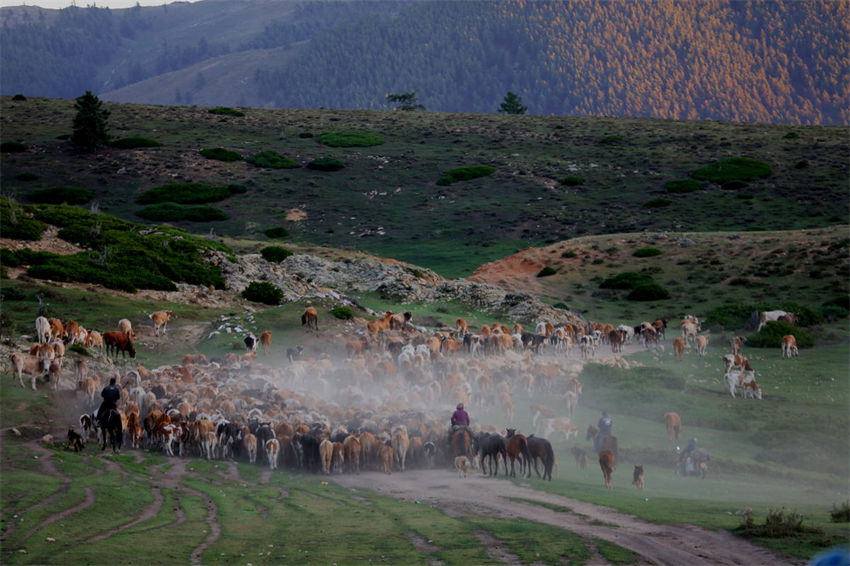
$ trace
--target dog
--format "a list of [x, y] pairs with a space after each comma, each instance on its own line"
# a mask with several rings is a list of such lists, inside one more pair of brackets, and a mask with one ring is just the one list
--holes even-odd
[[633, 485], [639, 489], [644, 489], [644, 471], [642, 465], [635, 465], [633, 473]]
[[569, 451], [574, 455], [577, 466], [582, 469], [586, 469], [587, 465], [587, 459], [586, 450], [579, 447], [575, 446]]
[[287, 357], [290, 362], [300, 359], [301, 354], [304, 349], [302, 345], [299, 345], [295, 348], [288, 348], [286, 352]]
[[74, 431], [72, 427], [69, 427], [67, 437], [68, 447], [74, 450], [74, 452], [81, 452], [84, 448], [84, 444], [83, 437], [79, 434]]
[[467, 478], [469, 469], [471, 467], [469, 459], [465, 456], [457, 456], [455, 459], [454, 464], [459, 473], [460, 478]]

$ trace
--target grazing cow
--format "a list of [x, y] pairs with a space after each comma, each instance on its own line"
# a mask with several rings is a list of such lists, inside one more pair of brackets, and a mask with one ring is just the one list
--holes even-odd
[[49, 323], [46, 317], [40, 316], [35, 319], [35, 326], [37, 338], [39, 343], [47, 343], [50, 339], [51, 328]]
[[408, 311], [401, 314], [395, 314], [390, 320], [390, 330], [403, 330], [409, 327], [410, 322], [412, 319], [412, 313]]
[[244, 338], [244, 342], [247, 352], [256, 352], [257, 348], [258, 340], [253, 334], [249, 332], [249, 334]]
[[729, 340], [733, 356], [740, 354], [743, 348], [743, 345], [746, 341], [746, 337], [742, 336], [736, 336]]
[[119, 320], [118, 325], [119, 331], [123, 332], [129, 335], [131, 339], [135, 337], [135, 333], [132, 328], [132, 325], [129, 319], [124, 318], [124, 319]]
[[685, 347], [685, 338], [677, 337], [673, 339], [672, 344], [675, 357], [679, 360], [683, 359]]
[[587, 463], [587, 457], [586, 450], [577, 446], [573, 446], [570, 450], [574, 457], [576, 462], [577, 466], [582, 469], [586, 469]]
[[300, 357], [304, 349], [302, 345], [299, 345], [294, 348], [288, 348], [286, 352], [287, 358], [290, 362], [293, 362], [300, 359]]
[[264, 355], [268, 355], [270, 351], [272, 337], [272, 333], [267, 330], [262, 332], [259, 338], [263, 351]]
[[775, 310], [771, 311], [763, 311], [758, 313], [759, 324], [757, 330], [757, 332], [761, 330], [767, 323], [767, 322], [783, 320], [792, 324], [796, 324], [796, 315], [782, 310]]
[[173, 311], [164, 311], [157, 311], [149, 315], [149, 318], [153, 321], [154, 327], [154, 335], [159, 336], [160, 332], [167, 333], [167, 325], [170, 319], [174, 317]]
[[612, 489], [612, 475], [615, 464], [615, 458], [614, 453], [610, 450], [603, 450], [599, 452], [598, 458], [599, 464], [603, 474], [604, 482], [605, 489]]
[[678, 442], [681, 429], [681, 418], [676, 412], [665, 413], [664, 418], [667, 434], [669, 440]]
[[724, 377], [730, 387], [730, 394], [734, 399], [735, 395], [735, 389], [740, 386], [745, 392], [747, 388], [754, 393], [758, 393], [757, 397], [761, 400], [761, 392], [757, 385], [753, 386], [748, 385], [751, 383], [755, 383], [754, 371], [750, 370], [729, 370]]
[[798, 356], [798, 350], [796, 338], [792, 335], [786, 335], [782, 337], [781, 344], [781, 358], [785, 359], [785, 357], [789, 359], [793, 357]]
[[[98, 331], [92, 330], [87, 333], [84, 345], [88, 348], [98, 348], [103, 350], [104, 346], [102, 334]], [[131, 336], [136, 335], [133, 332]]]
[[633, 485], [639, 489], [644, 489], [644, 471], [642, 465], [635, 465], [633, 472]]
[[31, 386], [34, 391], [36, 390], [36, 379], [47, 371], [49, 367], [49, 362], [31, 354], [26, 353], [14, 352], [9, 357], [13, 370], [16, 374], [21, 387], [25, 387], [22, 378], [22, 374], [26, 373], [31, 375]]
[[265, 446], [265, 450], [267, 459], [269, 463], [270, 468], [273, 472], [277, 467], [280, 449], [280, 444], [278, 440], [273, 438], [266, 441]]
[[308, 330], [318, 331], [318, 313], [315, 307], [310, 306], [306, 308], [301, 317], [302, 326], [307, 326]]
[[81, 452], [84, 448], [84, 443], [83, 438], [80, 434], [76, 433], [72, 427], [69, 427], [67, 435], [67, 444], [69, 448], [73, 449], [74, 452]]
[[120, 352], [125, 358], [127, 353], [131, 358], [135, 358], [136, 352], [131, 339], [128, 334], [118, 331], [107, 331], [103, 336], [105, 346], [107, 355], [110, 355], [110, 351], [115, 357]]
[[709, 343], [709, 337], [704, 335], [700, 335], [695, 337], [695, 344], [697, 353], [701, 356], [705, 356], [707, 352], [707, 347]]

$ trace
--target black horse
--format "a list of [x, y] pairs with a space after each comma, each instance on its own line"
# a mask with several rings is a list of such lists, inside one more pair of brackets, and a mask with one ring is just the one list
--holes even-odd
[[475, 438], [473, 443], [475, 451], [479, 452], [482, 472], [486, 474], [488, 473], [485, 463], [490, 462], [490, 475], [497, 476], [498, 472], [499, 457], [500, 455], [505, 467], [505, 475], [508, 475], [507, 466], [507, 456], [504, 438], [498, 434], [482, 433]]
[[543, 462], [544, 470], [543, 479], [547, 479], [551, 481], [552, 477], [552, 472], [554, 465], [554, 453], [551, 443], [545, 439], [537, 437], [533, 435], [527, 436], [527, 441], [528, 451], [531, 457], [535, 471], [539, 477], [541, 477], [537, 464], [538, 458]]
[[120, 414], [115, 409], [111, 409], [104, 417], [101, 421], [101, 437], [102, 435], [101, 446], [102, 450], [105, 450], [108, 436], [113, 453], [120, 452], [123, 440], [123, 428]]

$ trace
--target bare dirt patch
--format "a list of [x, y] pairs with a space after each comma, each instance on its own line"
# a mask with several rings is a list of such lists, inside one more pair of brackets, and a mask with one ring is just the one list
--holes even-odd
[[285, 218], [288, 221], [304, 221], [307, 217], [307, 213], [303, 209], [299, 209], [291, 209], [286, 213]]

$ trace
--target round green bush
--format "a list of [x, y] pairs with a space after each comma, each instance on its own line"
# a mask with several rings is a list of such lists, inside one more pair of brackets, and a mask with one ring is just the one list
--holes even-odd
[[652, 247], [644, 247], [636, 250], [632, 253], [632, 256], [640, 258], [657, 256], [662, 254], [662, 251], [656, 248]]
[[649, 301], [669, 299], [671, 294], [665, 288], [658, 284], [653, 282], [649, 283], [645, 283], [637, 286], [628, 294], [626, 298], [633, 301]]
[[437, 182], [438, 185], [448, 185], [460, 181], [466, 181], [481, 177], [488, 176], [495, 172], [495, 168], [483, 165], [463, 167], [453, 169], [446, 172]]
[[307, 138], [311, 138], [315, 135], [310, 132], [302, 132], [298, 134], [298, 137], [303, 139]]
[[702, 184], [693, 179], [682, 179], [678, 180], [675, 180], [665, 183], [664, 188], [671, 193], [682, 194], [691, 193], [702, 189]]
[[354, 317], [354, 313], [349, 306], [340, 306], [334, 308], [330, 311], [333, 316], [339, 319], [345, 320], [349, 320]]
[[213, 186], [200, 183], [171, 183], [150, 189], [141, 194], [135, 201], [139, 204], [153, 204], [167, 202], [183, 204], [198, 204], [221, 201], [229, 197], [233, 191], [228, 187]]
[[20, 94], [15, 94], [12, 98], [13, 101], [26, 101], [27, 99], [24, 95], [19, 93]]
[[277, 263], [281, 262], [294, 253], [286, 248], [279, 246], [268, 246], [261, 249], [260, 252], [261, 256], [267, 261]]
[[537, 273], [536, 277], [544, 277], [554, 275], [557, 271], [553, 268], [551, 266], [547, 266], [543, 268]]
[[0, 143], [0, 153], [9, 153], [24, 152], [28, 150], [28, 146], [22, 143], [13, 141], [6, 142]]
[[263, 232], [268, 238], [279, 239], [283, 239], [288, 237], [289, 233], [287, 229], [283, 227], [274, 227], [267, 229]]
[[638, 286], [647, 284], [652, 282], [651, 276], [645, 274], [632, 272], [624, 272], [608, 278], [600, 282], [600, 288], [607, 289], [613, 289], [628, 290], [636, 288]]
[[766, 163], [753, 159], [742, 157], [735, 157], [716, 161], [693, 172], [691, 177], [695, 179], [709, 181], [722, 184], [731, 181], [750, 181], [760, 179], [771, 175], [772, 171], [770, 167]]
[[381, 145], [385, 142], [380, 136], [368, 132], [354, 131], [347, 131], [343, 132], [329, 132], [322, 134], [317, 138], [319, 142], [330, 147], [368, 147]]
[[84, 204], [92, 200], [94, 194], [92, 190], [86, 188], [73, 186], [59, 186], [57, 187], [35, 190], [28, 197], [31, 202], [42, 204], [59, 204], [66, 203], [72, 205], [77, 205]]
[[279, 305], [284, 295], [280, 288], [269, 282], [251, 282], [241, 294], [244, 299], [254, 302], [257, 302], [269, 305]]
[[262, 151], [245, 160], [249, 163], [258, 167], [277, 169], [286, 169], [299, 168], [300, 164], [291, 158], [285, 157], [274, 151]]
[[242, 155], [237, 152], [228, 150], [224, 148], [219, 147], [215, 148], [208, 148], [200, 151], [201, 155], [210, 159], [228, 162], [238, 161], [243, 159]]
[[645, 203], [644, 203], [643, 207], [648, 208], [660, 208], [669, 206], [673, 203], [670, 199], [659, 197], [660, 198], [653, 199]]
[[201, 206], [185, 206], [181, 204], [170, 202], [165, 202], [144, 207], [135, 214], [148, 220], [169, 222], [174, 221], [183, 221], [202, 222], [226, 220], [229, 217], [222, 211], [213, 207]]
[[611, 135], [603, 137], [599, 142], [606, 145], [617, 144], [623, 142], [624, 140], [623, 136], [617, 135]]
[[16, 206], [14, 216], [8, 205], [4, 204], [0, 209], [0, 235], [5, 238], [30, 241], [39, 240], [44, 232], [47, 228], [46, 224], [34, 218], [26, 216], [20, 206]]
[[796, 132], [792, 131], [787, 133], [782, 137], [785, 139], [795, 139], [799, 138], [799, 134]]
[[324, 157], [315, 159], [309, 162], [307, 166], [309, 169], [321, 171], [337, 171], [342, 169], [346, 166], [342, 161], [328, 157]]
[[568, 250], [564, 251], [561, 255], [562, 258], [573, 258], [577, 257], [576, 251]]
[[749, 347], [766, 348], [780, 348], [782, 337], [786, 335], [793, 335], [797, 342], [798, 348], [811, 348], [814, 344], [814, 338], [811, 333], [789, 323], [781, 321], [770, 321], [757, 333], [747, 337], [746, 345]]
[[163, 145], [162, 143], [148, 138], [140, 137], [129, 137], [127, 138], [121, 138], [110, 142], [110, 144], [113, 148], [120, 149], [130, 149], [154, 147], [159, 147]]
[[582, 185], [586, 182], [582, 177], [574, 176], [568, 176], [561, 179], [561, 184], [568, 186], [577, 186]]
[[242, 111], [227, 107], [216, 107], [207, 111], [211, 114], [229, 116], [242, 117], [245, 115]]

